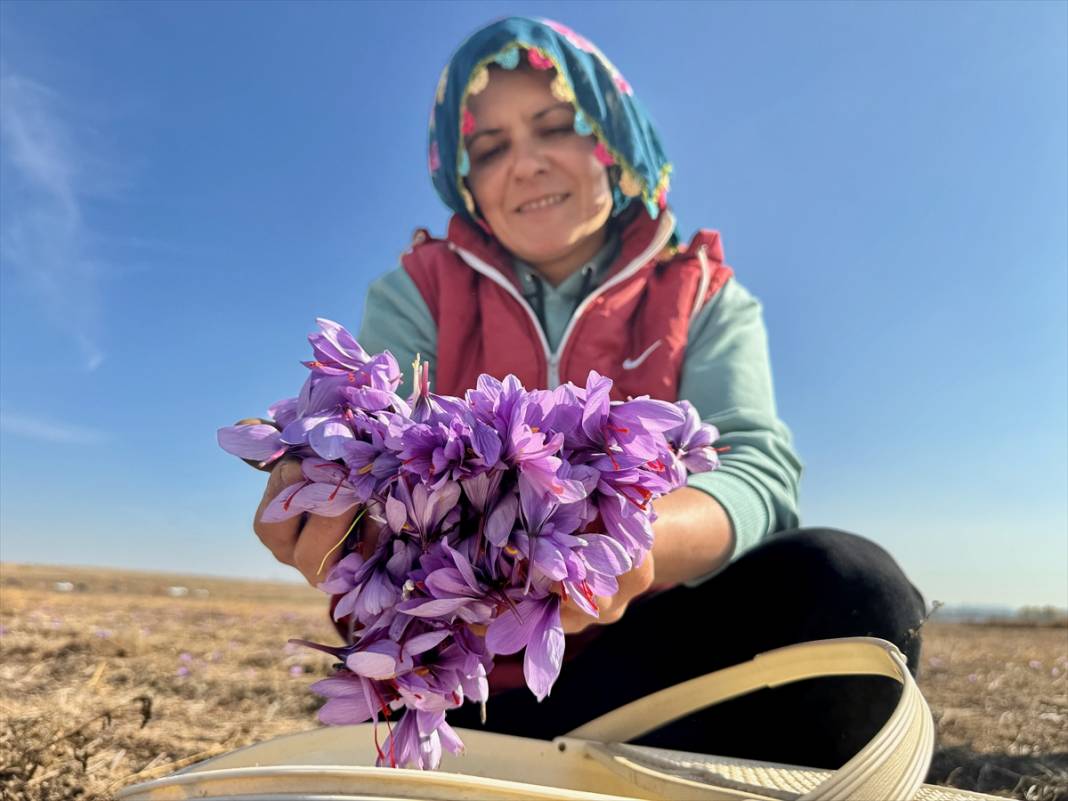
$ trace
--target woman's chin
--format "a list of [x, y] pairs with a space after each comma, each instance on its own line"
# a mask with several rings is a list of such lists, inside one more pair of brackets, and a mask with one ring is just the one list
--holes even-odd
[[523, 261], [532, 264], [539, 264], [557, 261], [564, 258], [577, 246], [566, 237], [547, 237], [543, 234], [539, 236], [535, 234], [529, 237], [524, 237], [525, 241], [520, 244], [512, 251], [514, 255]]

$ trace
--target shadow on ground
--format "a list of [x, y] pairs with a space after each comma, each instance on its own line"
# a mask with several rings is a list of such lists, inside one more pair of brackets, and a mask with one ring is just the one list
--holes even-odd
[[927, 782], [1032, 801], [1068, 801], [1068, 751], [1037, 755], [1012, 755], [1004, 753], [977, 753], [963, 746], [939, 749], [935, 754]]

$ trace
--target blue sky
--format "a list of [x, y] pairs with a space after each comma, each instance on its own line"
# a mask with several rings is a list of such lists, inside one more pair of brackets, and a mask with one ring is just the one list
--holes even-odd
[[653, 115], [675, 165], [672, 201], [687, 237], [695, 227], [718, 228], [738, 278], [765, 303], [780, 408], [807, 465], [802, 497], [804, 523], [850, 529], [879, 541], [896, 556], [928, 598], [954, 603], [1068, 604], [1068, 307], [1068, 5], [1061, 3], [664, 3], [5, 3], [0, 7], [2, 284], [0, 288], [0, 556], [4, 561], [84, 564], [298, 579], [258, 544], [249, 527], [264, 478], [216, 448], [215, 429], [297, 391], [312, 320], [324, 315], [357, 329], [367, 283], [394, 265], [416, 226], [441, 232], [447, 219], [425, 172], [425, 126], [438, 73], [462, 37], [491, 18], [519, 12], [559, 19], [596, 41], [621, 69]]

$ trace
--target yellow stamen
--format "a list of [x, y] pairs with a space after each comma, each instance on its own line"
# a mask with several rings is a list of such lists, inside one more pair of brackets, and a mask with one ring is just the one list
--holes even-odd
[[342, 545], [354, 529], [366, 511], [365, 506], [356, 516], [349, 528], [344, 535], [324, 556], [319, 567], [316, 576], [321, 575], [326, 562], [330, 555]]
[[412, 363], [412, 367], [415, 381], [417, 384], [420, 374], [421, 370], [420, 369], [422, 360], [421, 359], [421, 355], [417, 353]]

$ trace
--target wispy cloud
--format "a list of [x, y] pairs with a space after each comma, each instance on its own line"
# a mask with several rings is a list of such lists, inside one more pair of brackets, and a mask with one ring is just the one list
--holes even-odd
[[84, 140], [69, 120], [69, 108], [57, 92], [0, 64], [0, 171], [3, 175], [3, 213], [0, 217], [0, 263], [8, 278], [15, 276], [42, 306], [45, 318], [71, 335], [81, 355], [84, 368], [93, 371], [105, 360], [100, 345], [101, 296], [99, 271], [87, 247], [90, 236], [82, 206], [87, 187], [86, 168], [92, 158], [75, 144]]
[[85, 445], [97, 444], [107, 439], [104, 432], [86, 427], [63, 422], [59, 423], [53, 421], [2, 411], [0, 415], [0, 431], [7, 434], [50, 443]]

